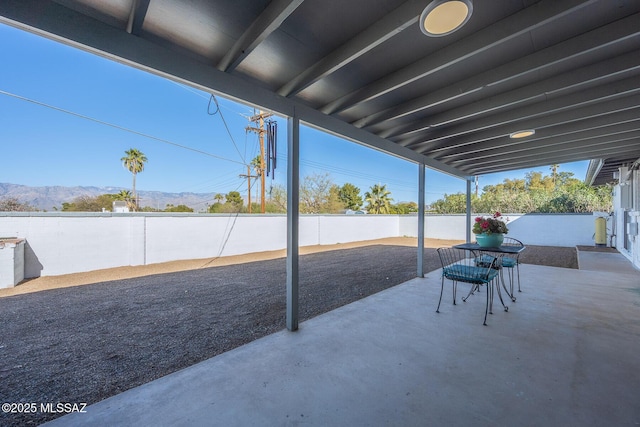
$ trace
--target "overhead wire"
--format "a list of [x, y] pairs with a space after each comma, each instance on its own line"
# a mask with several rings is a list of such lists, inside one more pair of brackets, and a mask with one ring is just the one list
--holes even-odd
[[80, 118], [107, 126], [123, 131], [147, 138], [163, 143], [201, 154], [222, 160], [238, 164], [246, 165], [246, 163], [237, 161], [213, 154], [208, 152], [183, 145], [161, 138], [108, 122], [58, 107], [5, 91], [0, 89], [0, 94], [1, 94], [44, 107]]
[[[207, 112], [210, 115], [219, 115], [231, 140], [233, 145], [242, 161], [237, 161], [204, 151], [148, 134], [129, 128], [98, 119], [59, 107], [6, 91], [0, 89], [0, 94], [11, 97], [73, 116], [117, 129], [126, 132], [197, 153], [224, 161], [247, 166], [246, 157], [242, 155], [232, 135], [226, 120], [220, 109], [220, 105], [214, 95], [210, 94]], [[300, 163], [308, 166], [321, 168], [336, 173], [353, 177], [379, 179], [377, 175], [368, 174], [317, 162], [312, 160], [300, 159]], [[397, 186], [408, 188], [413, 188], [413, 185], [405, 181], [391, 180], [390, 182]], [[202, 96], [200, 94], [175, 82], [174, 83], [198, 96]], [[210, 110], [212, 99], [216, 106], [216, 109], [212, 114]], [[276, 156], [285, 162], [287, 160], [281, 156]]]
[[[214, 94], [209, 94], [207, 109], [207, 115], [219, 115], [220, 118], [235, 149], [243, 163], [244, 166], [250, 166], [247, 162], [246, 158], [247, 138], [247, 134], [245, 131], [245, 154], [243, 155], [240, 151], [230, 130], [227, 122], [221, 110], [219, 102]], [[201, 96], [198, 92], [194, 91], [190, 88], [176, 82], [172, 82], [186, 90], [196, 95]], [[215, 105], [215, 111], [211, 112], [212, 100]], [[251, 184], [252, 188], [255, 184], [255, 181]], [[242, 183], [235, 190], [239, 189]]]
[[[219, 115], [220, 118], [235, 149], [243, 163], [244, 166], [249, 166], [246, 159], [247, 138], [247, 134], [245, 131], [245, 144], [244, 142], [245, 151], [244, 156], [240, 151], [230, 130], [227, 122], [221, 110], [221, 107], [215, 95], [210, 93], [208, 98], [207, 113], [209, 115]], [[198, 96], [205, 98], [202, 93], [192, 90], [191, 88], [174, 81], [171, 82], [176, 85]], [[215, 105], [215, 111], [211, 112], [211, 108], [212, 100]]]
[[[236, 170], [222, 174], [218, 174], [215, 178], [209, 179], [195, 183], [190, 185], [191, 188], [183, 189], [177, 191], [178, 193], [185, 192], [194, 192], [198, 190], [203, 193], [209, 189], [217, 187], [221, 187], [225, 185], [230, 181], [235, 182], [238, 174]], [[229, 178], [233, 176], [234, 178]]]
[[[371, 179], [377, 182], [380, 180], [380, 176], [361, 172], [354, 171], [350, 169], [335, 166], [315, 161], [301, 158], [298, 162], [302, 165], [308, 166], [340, 175], [356, 178], [360, 178]], [[417, 184], [412, 181], [408, 181], [395, 179], [388, 179], [384, 179], [385, 183], [390, 184], [396, 187], [404, 188], [413, 190], [417, 188]], [[442, 195], [444, 190], [440, 191], [425, 191], [426, 194], [438, 195]], [[285, 156], [278, 156], [279, 160], [286, 164], [287, 160]]]
[[[0, 89], [0, 94], [15, 98], [24, 101], [83, 119], [107, 126], [130, 133], [174, 146], [218, 159], [246, 166], [247, 164], [234, 141], [227, 124], [223, 116], [218, 103], [214, 96], [211, 95], [215, 102], [217, 109], [213, 114], [219, 113], [220, 116], [235, 147], [243, 162], [240, 162], [190, 147], [161, 138], [118, 125], [68, 110], [49, 104], [19, 95], [6, 91]], [[235, 181], [235, 179], [223, 181], [225, 185]], [[239, 184], [238, 189], [243, 184]], [[219, 182], [218, 185], [223, 186]]]
[[[358, 178], [370, 178], [378, 181], [379, 176], [355, 171], [305, 159], [300, 159], [301, 164], [319, 168], [343, 175]], [[207, 108], [208, 115], [214, 115], [219, 114], [222, 120], [236, 150], [245, 163], [244, 164], [246, 167], [247, 151], [247, 145], [248, 132], [245, 132], [245, 144], [244, 142], [245, 151], [244, 155], [241, 154], [236, 143], [232, 136], [225, 119], [220, 109], [220, 106], [215, 95], [209, 93], [209, 102]], [[406, 188], [413, 188], [416, 186], [406, 181], [392, 180], [385, 180], [395, 185]], [[188, 91], [196, 95], [206, 99], [204, 95], [192, 89], [177, 82], [171, 81], [171, 82]], [[258, 139], [256, 138], [255, 143], [251, 152], [254, 154], [250, 156], [252, 160], [258, 153]], [[278, 156], [274, 149], [274, 158], [286, 162], [285, 156]], [[211, 104], [212, 100], [215, 104], [216, 108], [215, 112], [211, 112]], [[257, 113], [254, 108], [254, 115]]]
[[[226, 233], [226, 237], [223, 238], [217, 255], [203, 264], [200, 268], [204, 268], [207, 267], [216, 260], [221, 257], [224, 250], [227, 244], [235, 225], [240, 212], [241, 207], [240, 206], [233, 217], [233, 221], [229, 228], [229, 223], [231, 218], [230, 216], [228, 220], [223, 233], [224, 237]], [[241, 184], [234, 190], [236, 191], [239, 189]], [[251, 200], [247, 201], [250, 205]], [[255, 185], [256, 181], [251, 185]]]
[[203, 92], [199, 91], [197, 91], [194, 89], [181, 83], [177, 82], [173, 80], [167, 80], [170, 82], [185, 90], [186, 90], [204, 99], [208, 99], [208, 98]]
[[[246, 165], [246, 158], [242, 154], [239, 149], [235, 141], [221, 110], [216, 97], [211, 93], [207, 109], [207, 113], [210, 115], [219, 115], [230, 138], [235, 149], [242, 160]], [[216, 106], [216, 111], [212, 113], [210, 112], [211, 102], [213, 100]]]
[[[376, 182], [380, 181], [380, 176], [352, 170], [322, 163], [311, 160], [304, 159], [300, 159], [300, 164], [342, 175], [358, 178], [372, 179]], [[412, 182], [394, 179], [385, 179], [385, 181], [398, 187], [402, 187], [412, 189], [417, 185]], [[279, 160], [286, 162], [286, 159], [280, 155]]]
[[[214, 94], [209, 93], [208, 101], [207, 110], [208, 115], [219, 115], [222, 121], [234, 147], [239, 156], [243, 163], [243, 166], [248, 166], [246, 159], [247, 135], [245, 132], [245, 144], [244, 142], [245, 151], [244, 156], [240, 151], [230, 130], [226, 120], [221, 110], [221, 106], [218, 101]], [[207, 99], [203, 92], [197, 91], [188, 86], [186, 86], [178, 82], [171, 80], [169, 81], [171, 82], [185, 90], [186, 90], [202, 98]], [[212, 100], [215, 104], [216, 108], [215, 112], [211, 112], [211, 104]]]

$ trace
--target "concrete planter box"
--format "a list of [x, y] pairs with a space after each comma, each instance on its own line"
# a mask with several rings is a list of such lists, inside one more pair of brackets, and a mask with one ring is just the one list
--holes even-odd
[[13, 287], [24, 279], [24, 254], [25, 240], [16, 238], [0, 238], [0, 288], [8, 288]]

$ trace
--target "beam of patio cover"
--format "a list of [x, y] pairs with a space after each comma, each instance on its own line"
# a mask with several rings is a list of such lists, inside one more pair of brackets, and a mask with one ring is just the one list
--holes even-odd
[[[430, 109], [450, 100], [462, 97], [469, 97], [477, 92], [490, 90], [493, 95], [499, 93], [496, 89], [506, 84], [510, 84], [514, 81], [561, 65], [568, 66], [571, 61], [591, 55], [595, 52], [613, 48], [619, 45], [629, 45], [640, 43], [640, 14], [636, 14], [627, 18], [570, 39], [566, 41], [535, 52], [523, 58], [519, 58], [508, 63], [472, 76], [464, 80], [413, 99], [402, 104], [372, 114], [352, 123], [358, 127], [365, 127], [373, 123], [379, 126], [381, 121], [392, 121], [421, 111]], [[386, 129], [376, 133], [383, 138], [398, 136], [416, 129], [418, 125], [412, 121]]]
[[220, 71], [229, 71], [236, 68], [247, 56], [282, 24], [282, 22], [302, 4], [304, 0], [278, 0], [270, 2], [264, 11], [251, 25], [232, 47], [218, 64], [217, 67]]
[[[499, 46], [523, 34], [540, 28], [549, 23], [559, 19], [575, 10], [586, 7], [597, 0], [568, 0], [561, 2], [550, 0], [545, 0], [521, 11], [501, 21], [492, 27], [486, 28], [464, 39], [457, 41], [452, 48], [419, 60], [366, 86], [362, 87], [331, 102], [319, 109], [327, 114], [336, 114], [357, 105], [371, 100], [430, 75], [439, 70], [444, 69], [469, 57], [481, 54], [492, 48]], [[517, 27], [517, 31], [512, 30]]]
[[149, 6], [150, 0], [134, 0], [133, 4], [132, 4], [128, 23], [127, 24], [127, 32], [134, 35], [139, 36], [141, 33], [143, 25]]
[[342, 46], [329, 54], [288, 82], [276, 92], [283, 96], [290, 96], [296, 94], [323, 78], [370, 51], [407, 28], [417, 23], [421, 11], [424, 6], [418, 2], [408, 1]]

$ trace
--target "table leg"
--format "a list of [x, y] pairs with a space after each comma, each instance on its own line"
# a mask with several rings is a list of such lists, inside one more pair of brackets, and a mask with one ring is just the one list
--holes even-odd
[[[508, 306], [506, 306], [502, 297], [499, 283], [495, 283], [495, 286], [497, 290], [500, 301], [501, 302], [504, 309], [504, 310], [508, 312]], [[504, 286], [504, 281], [502, 280], [503, 288]], [[508, 294], [509, 294], [508, 290], [507, 293]], [[499, 275], [502, 276], [502, 274]], [[502, 268], [501, 271], [502, 273]], [[505, 290], [506, 292], [506, 287]]]
[[500, 280], [505, 291], [512, 301], [513, 302], [517, 301], [516, 300], [516, 298], [513, 293], [508, 290], [504, 279], [504, 267], [501, 267], [500, 270]]

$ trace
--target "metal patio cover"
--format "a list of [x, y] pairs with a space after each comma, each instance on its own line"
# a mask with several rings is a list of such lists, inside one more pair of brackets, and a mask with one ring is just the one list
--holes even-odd
[[[304, 123], [445, 172], [462, 177], [590, 159], [604, 159], [604, 166], [594, 179], [595, 183], [608, 182], [616, 166], [640, 159], [640, 0], [474, 0], [471, 20], [457, 32], [444, 37], [427, 37], [419, 30], [419, 16], [429, 0], [4, 0], [0, 1], [0, 21], [62, 41], [206, 90], [287, 116], [296, 116]], [[535, 136], [518, 140], [509, 139], [509, 134], [519, 129], [535, 129]]]

